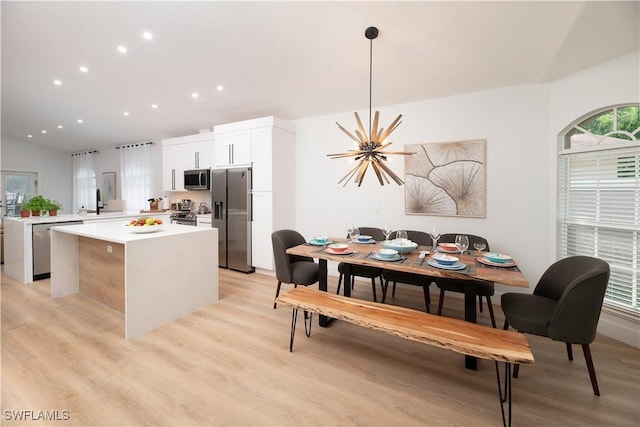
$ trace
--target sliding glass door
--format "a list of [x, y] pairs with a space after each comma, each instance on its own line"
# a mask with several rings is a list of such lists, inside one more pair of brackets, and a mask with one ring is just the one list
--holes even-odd
[[2, 217], [9, 216], [19, 216], [22, 203], [28, 200], [35, 195], [37, 195], [37, 172], [25, 172], [1, 171], [1, 185], [0, 189], [2, 197], [1, 204], [1, 213]]

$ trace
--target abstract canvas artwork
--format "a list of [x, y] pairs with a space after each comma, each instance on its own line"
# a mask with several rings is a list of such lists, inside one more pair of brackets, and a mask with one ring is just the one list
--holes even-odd
[[486, 140], [469, 140], [463, 141], [417, 144], [404, 146], [406, 151], [416, 152], [418, 154], [405, 158], [405, 214], [448, 216], [471, 217], [486, 217], [485, 200], [486, 181], [485, 176], [485, 150]]

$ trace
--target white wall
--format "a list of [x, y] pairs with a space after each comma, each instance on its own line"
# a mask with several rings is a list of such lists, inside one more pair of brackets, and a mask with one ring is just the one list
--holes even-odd
[[72, 176], [70, 172], [72, 168], [72, 160], [70, 154], [59, 151], [25, 141], [21, 141], [2, 134], [1, 143], [1, 163], [0, 168], [4, 171], [38, 172], [38, 192], [45, 197], [54, 200], [58, 200], [63, 206], [62, 213], [71, 213], [72, 205]]

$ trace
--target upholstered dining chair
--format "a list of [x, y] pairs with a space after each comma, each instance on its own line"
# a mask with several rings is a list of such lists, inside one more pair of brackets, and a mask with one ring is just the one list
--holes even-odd
[[306, 243], [305, 238], [299, 233], [293, 230], [284, 229], [272, 232], [272, 240], [273, 252], [276, 270], [276, 277], [278, 281], [276, 293], [273, 308], [277, 308], [277, 301], [282, 283], [288, 283], [293, 284], [295, 288], [299, 285], [308, 286], [316, 283], [319, 279], [319, 265], [311, 258], [300, 256], [287, 254], [286, 250], [291, 247]]
[[[383, 278], [382, 274], [383, 270], [381, 268], [355, 265], [349, 265], [350, 274], [352, 277], [352, 289], [354, 282], [353, 278], [357, 276], [371, 279], [373, 297], [373, 301], [377, 302], [376, 286], [375, 279], [380, 278], [381, 291], [384, 291]], [[372, 227], [359, 227], [359, 231], [361, 235], [371, 235], [373, 240], [380, 241], [384, 240], [384, 233], [381, 229]], [[341, 285], [347, 266], [343, 263], [339, 263], [338, 266], [339, 277], [337, 289], [337, 294], [340, 294]]]
[[[434, 281], [440, 290], [438, 309], [437, 315], [441, 315], [444, 301], [445, 292], [448, 291], [461, 293], [465, 293], [465, 281], [455, 279], [439, 278], [435, 278]], [[494, 294], [495, 290], [494, 283], [485, 281], [481, 282], [476, 281], [476, 292], [478, 297], [479, 311], [482, 312], [483, 310], [482, 298], [485, 297], [487, 302], [492, 326], [496, 328], [495, 318], [491, 298]], [[484, 243], [488, 252], [490, 250], [488, 241], [484, 238], [479, 236], [466, 234], [469, 240], [469, 249], [473, 248], [474, 243]], [[461, 233], [447, 233], [440, 236], [439, 242], [446, 243], [454, 243], [456, 235]]]
[[[572, 344], [580, 344], [582, 347], [594, 394], [599, 396], [600, 394], [589, 344], [595, 340], [597, 326], [610, 273], [610, 267], [605, 261], [587, 256], [573, 256], [556, 261], [547, 269], [538, 282], [532, 294], [506, 293], [501, 296], [501, 304], [505, 317], [504, 330], [511, 326], [520, 332], [548, 337], [554, 340], [565, 342], [569, 361], [573, 361]], [[517, 378], [520, 365], [515, 365], [513, 376]]]
[[[427, 313], [430, 313], [430, 298], [429, 287], [434, 278], [429, 276], [389, 270], [383, 270], [383, 277], [385, 281], [382, 302], [385, 303], [389, 282], [393, 282], [392, 297], [395, 297], [396, 284], [399, 283], [407, 284], [417, 286], [421, 286], [423, 290], [424, 299]], [[421, 231], [407, 230], [407, 238], [412, 241], [420, 245], [428, 246], [432, 245], [432, 240], [429, 234]], [[395, 231], [393, 235], [395, 236]]]

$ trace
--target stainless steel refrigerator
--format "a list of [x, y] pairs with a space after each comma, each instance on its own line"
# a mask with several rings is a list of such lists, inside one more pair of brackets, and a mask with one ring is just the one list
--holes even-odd
[[254, 271], [252, 264], [252, 241], [251, 237], [252, 219], [252, 168], [233, 168], [221, 170], [213, 170], [211, 186], [212, 198], [212, 226], [219, 229], [219, 266], [243, 272], [250, 272]]

